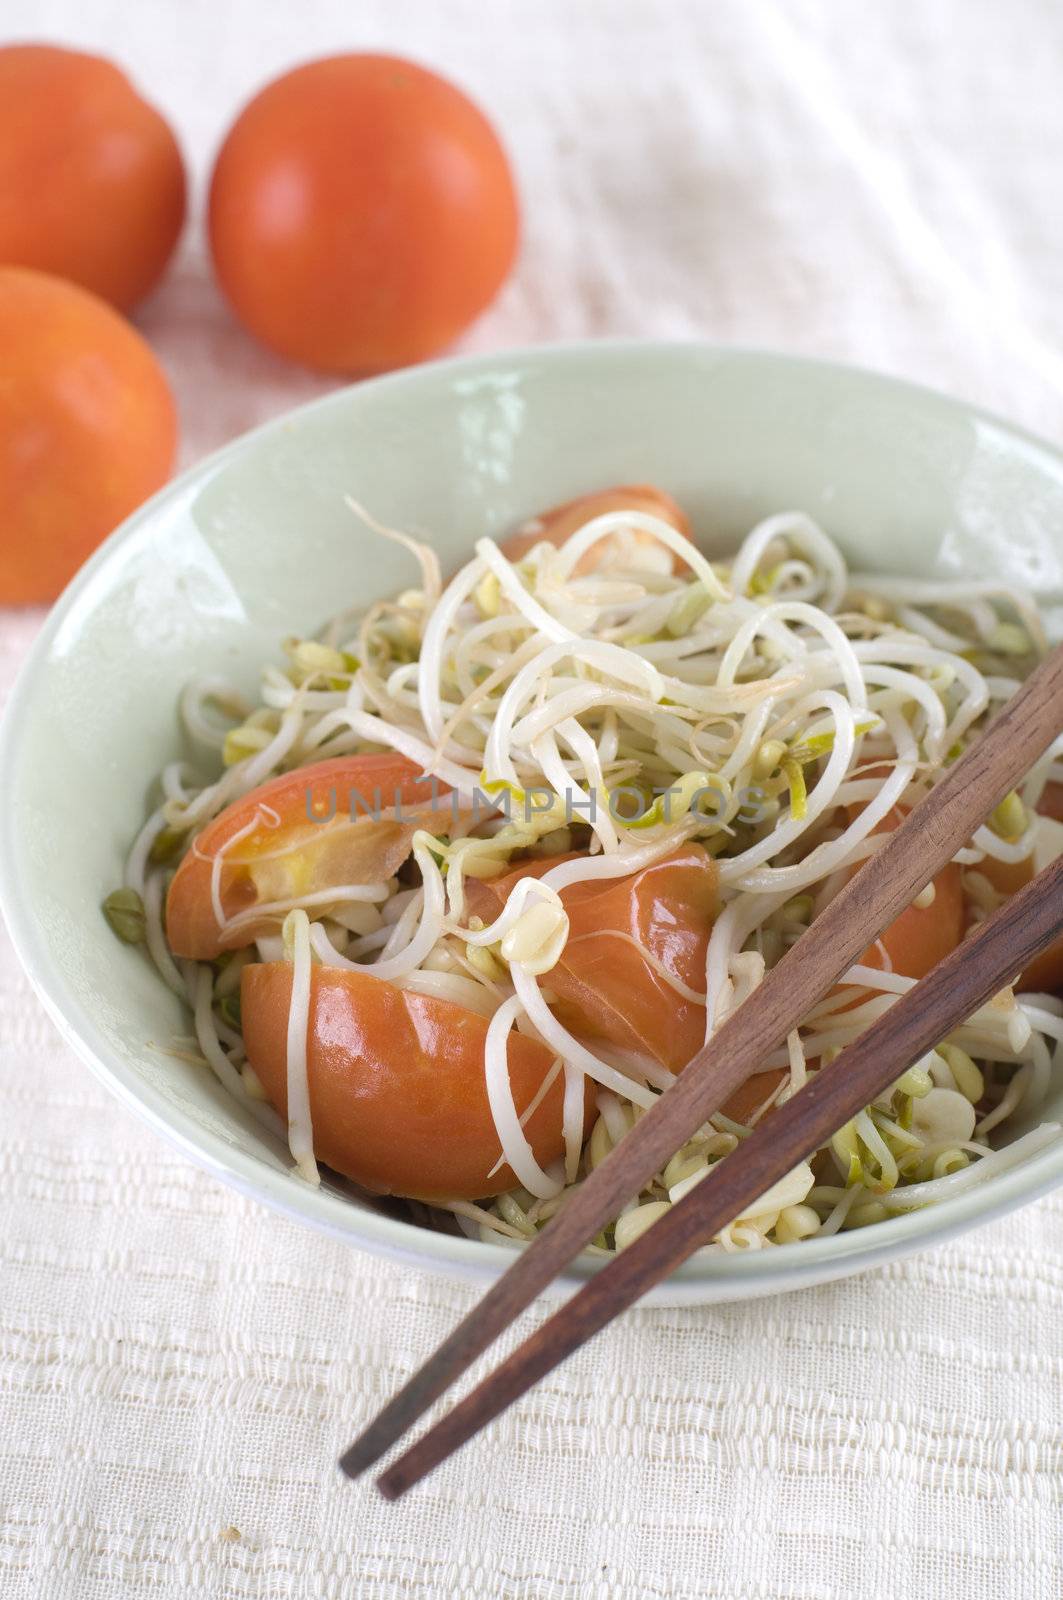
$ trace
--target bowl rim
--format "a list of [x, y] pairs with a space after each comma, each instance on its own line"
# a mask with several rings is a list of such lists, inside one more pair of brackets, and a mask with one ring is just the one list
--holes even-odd
[[[359, 397], [512, 368], [641, 358], [668, 361], [714, 357], [761, 364], [768, 370], [817, 373], [932, 405], [990, 428], [1051, 464], [1063, 480], [1063, 452], [1018, 424], [934, 388], [858, 366], [752, 347], [699, 341], [611, 338], [542, 344], [477, 355], [449, 357], [338, 388], [273, 417], [219, 448], [168, 482], [107, 537], [72, 579], [46, 617], [17, 675], [0, 724], [0, 770], [10, 776], [19, 761], [22, 733], [33, 708], [35, 671], [74, 612], [89, 605], [118, 554], [151, 536], [159, 511], [200, 487], [231, 462], [321, 411], [343, 408]], [[437, 1232], [353, 1205], [340, 1192], [309, 1187], [205, 1127], [131, 1068], [113, 1061], [90, 1013], [69, 993], [50, 963], [46, 942], [22, 886], [15, 807], [0, 806], [0, 904], [15, 951], [46, 1011], [67, 1043], [122, 1103], [199, 1166], [241, 1193], [290, 1218], [374, 1253], [448, 1275], [484, 1280], [497, 1277], [514, 1260], [512, 1247]], [[715, 1254], [689, 1260], [649, 1300], [676, 1305], [783, 1290], [863, 1270], [940, 1242], [1034, 1200], [1063, 1182], [1063, 1139], [1021, 1163], [927, 1209], [901, 1214], [867, 1228], [776, 1247], [770, 1251]], [[557, 1281], [558, 1290], [574, 1288], [603, 1267], [606, 1258], [580, 1256]]]

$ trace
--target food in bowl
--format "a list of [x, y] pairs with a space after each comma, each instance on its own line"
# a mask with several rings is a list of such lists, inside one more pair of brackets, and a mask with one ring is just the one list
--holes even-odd
[[[286, 665], [265, 667], [257, 706], [217, 679], [189, 683], [180, 700], [185, 729], [223, 769], [207, 780], [175, 760], [105, 912], [120, 937], [144, 942], [162, 977], [192, 1008], [195, 1038], [179, 1043], [288, 1141], [297, 1172], [317, 1184], [320, 1162], [373, 1194], [404, 1197], [419, 1215], [485, 1238], [530, 1239], [614, 1146], [1022, 680], [1045, 648], [1039, 613], [1025, 594], [993, 582], [934, 583], [849, 573], [837, 547], [807, 515], [786, 512], [758, 524], [727, 563], [703, 557], [682, 509], [659, 489], [638, 485], [587, 495], [536, 517], [501, 543], [478, 539], [473, 558], [446, 583], [431, 546], [362, 518], [409, 549], [419, 585], [285, 645]], [[712, 1250], [761, 1249], [865, 1224], [941, 1199], [1015, 1163], [1059, 1134], [1052, 1124], [1007, 1142], [1009, 1121], [1042, 1099], [1063, 1043], [1063, 943], [1042, 957], [719, 1236]], [[623, 1248], [965, 936], [1063, 846], [1063, 738], [853, 969], [596, 1240], [596, 1250]]]

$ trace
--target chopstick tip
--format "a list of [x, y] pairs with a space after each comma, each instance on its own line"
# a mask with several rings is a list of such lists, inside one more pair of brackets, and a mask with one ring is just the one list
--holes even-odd
[[380, 1452], [374, 1449], [371, 1443], [364, 1434], [351, 1445], [347, 1451], [339, 1458], [339, 1467], [348, 1479], [356, 1480], [379, 1459]]
[[383, 1498], [390, 1502], [398, 1501], [410, 1485], [406, 1480], [404, 1474], [399, 1470], [401, 1462], [379, 1475], [376, 1481], [376, 1486]]

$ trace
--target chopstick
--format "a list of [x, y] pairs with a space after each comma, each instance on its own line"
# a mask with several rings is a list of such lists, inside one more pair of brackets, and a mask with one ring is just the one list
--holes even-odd
[[1045, 659], [998, 714], [984, 736], [969, 747], [764, 978], [752, 996], [729, 1017], [653, 1107], [571, 1197], [426, 1362], [395, 1395], [340, 1460], [343, 1470], [353, 1478], [378, 1460], [670, 1158], [826, 994], [869, 945], [910, 904], [1063, 729], [1063, 645]]
[[1063, 931], [1063, 855], [1009, 901], [828, 1066], [822, 1068], [792, 1099], [774, 1111], [697, 1185], [575, 1295], [379, 1478], [379, 1487], [388, 1499], [398, 1498], [583, 1343], [712, 1238], [896, 1081], [897, 1077], [1002, 988]]

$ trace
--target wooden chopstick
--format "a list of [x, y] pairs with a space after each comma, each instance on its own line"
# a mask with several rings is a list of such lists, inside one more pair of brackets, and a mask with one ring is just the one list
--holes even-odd
[[749, 1000], [732, 1014], [648, 1113], [589, 1177], [340, 1459], [341, 1468], [354, 1478], [376, 1461], [623, 1207], [828, 992], [860, 955], [913, 900], [1038, 759], [1063, 727], [1063, 646], [1059, 646], [1039, 665], [978, 741], [971, 745], [767, 975]]
[[897, 1077], [1000, 990], [1063, 931], [1063, 855], [1008, 902], [828, 1066], [822, 1068], [797, 1095], [769, 1115], [709, 1175], [576, 1294], [378, 1479], [386, 1498], [397, 1498], [445, 1459], [561, 1361], [689, 1257], [896, 1081]]

